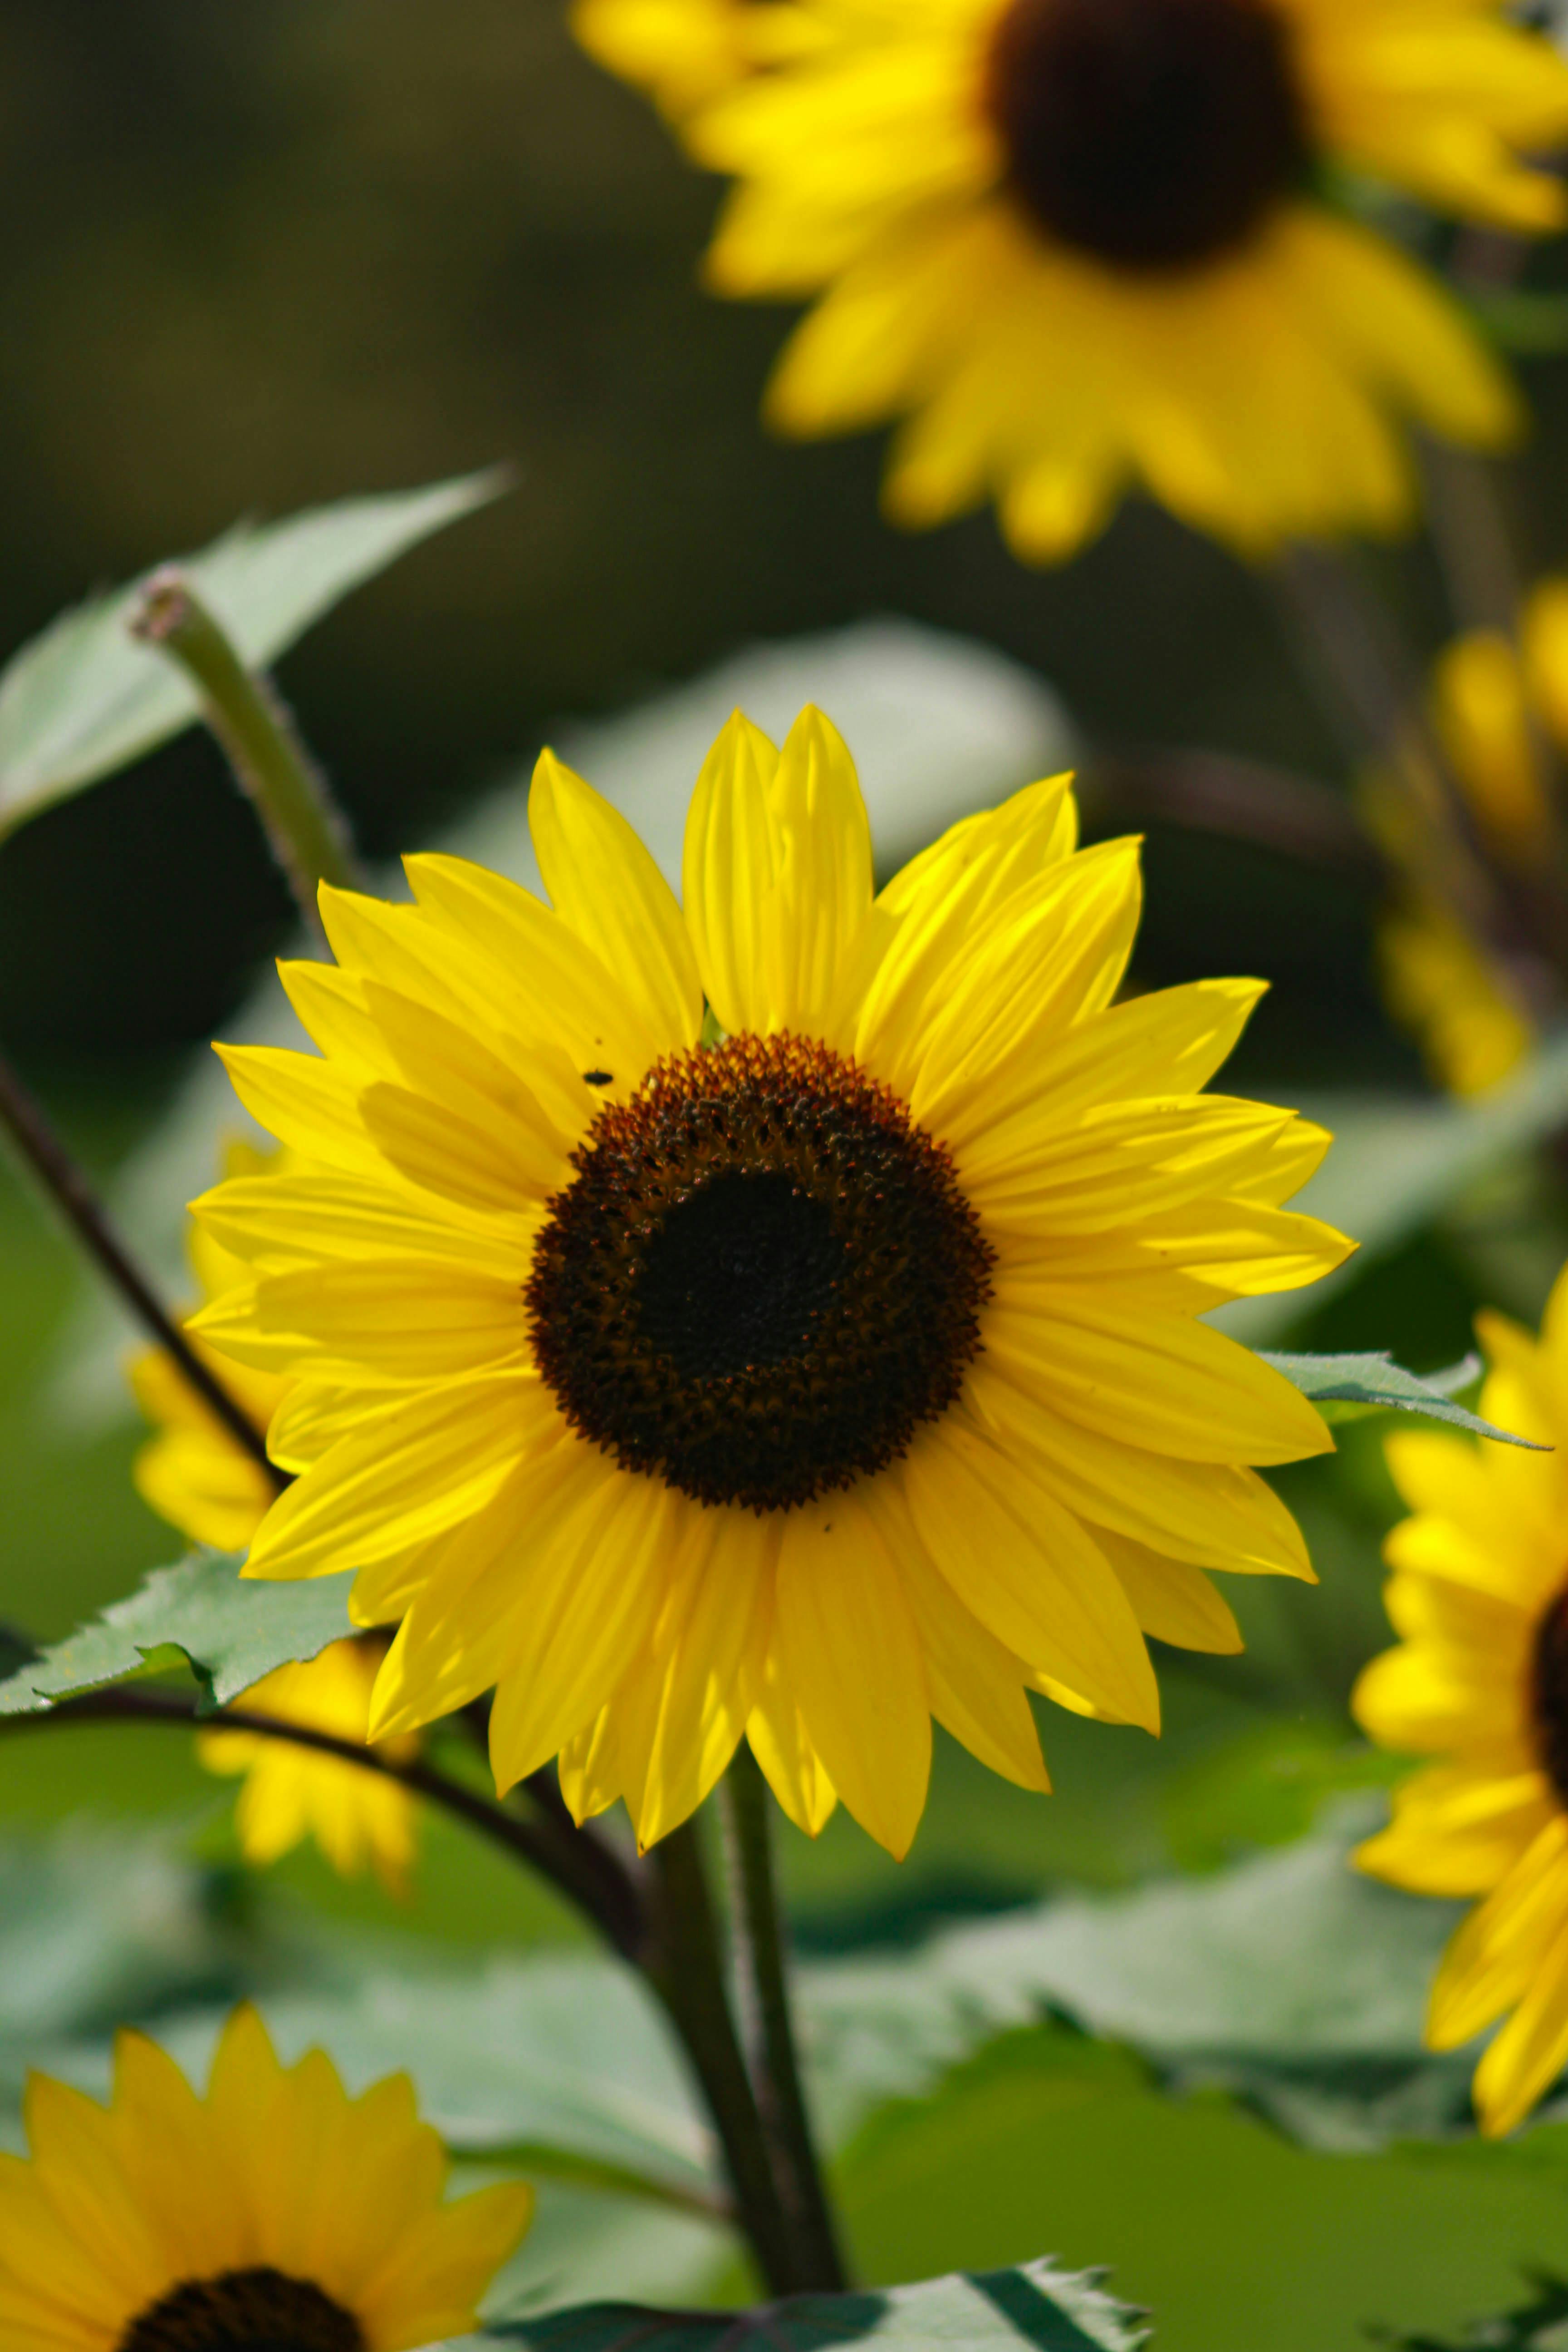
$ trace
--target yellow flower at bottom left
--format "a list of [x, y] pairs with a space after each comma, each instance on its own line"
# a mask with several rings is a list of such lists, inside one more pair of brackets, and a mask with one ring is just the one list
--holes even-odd
[[328, 2057], [317, 2049], [284, 2068], [256, 2011], [242, 2006], [224, 2028], [205, 2097], [198, 2095], [165, 2051], [136, 2032], [117, 2040], [113, 2095], [108, 2108], [50, 2077], [33, 2076], [25, 2101], [31, 2156], [0, 2155], [0, 2340], [9, 2352], [170, 2352], [171, 2347], [277, 2343], [316, 2352], [401, 2352], [473, 2329], [478, 2301], [530, 2223], [534, 2198], [526, 2183], [501, 2183], [446, 2202], [447, 2158], [436, 2130], [419, 2121], [410, 2079], [396, 2074], [351, 2099]]
[[[261, 1734], [214, 1729], [197, 1736], [197, 1759], [212, 1773], [245, 1776], [235, 1818], [242, 1853], [251, 1865], [264, 1867], [310, 1836], [340, 1875], [355, 1875], [369, 1863], [391, 1893], [405, 1892], [415, 1850], [414, 1801], [401, 1783], [346, 1761]], [[276, 1492], [273, 1483], [193, 1391], [168, 1353], [149, 1349], [129, 1369], [133, 1392], [155, 1433], [138, 1455], [133, 1475], [145, 1501], [193, 1541], [227, 1550], [246, 1549]], [[384, 1636], [334, 1642], [312, 1662], [286, 1664], [241, 1695], [241, 1708], [359, 1742], [367, 1740], [371, 1694], [387, 1644]], [[213, 1357], [214, 1368], [263, 1434], [293, 1383], [269, 1372], [235, 1366]], [[188, 1254], [204, 1306], [248, 1278], [247, 1269], [209, 1235], [193, 1226]], [[289, 1154], [235, 1142], [225, 1153], [224, 1174], [233, 1179], [298, 1167]], [[406, 1736], [383, 1744], [381, 1752], [396, 1760], [416, 1753], [417, 1739]], [[188, 1334], [201, 1355], [210, 1352], [200, 1339]]]

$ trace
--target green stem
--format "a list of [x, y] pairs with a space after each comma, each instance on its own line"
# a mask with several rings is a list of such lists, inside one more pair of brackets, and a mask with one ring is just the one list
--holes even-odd
[[758, 2109], [768, 2137], [780, 2191], [806, 2274], [802, 2284], [815, 2291], [842, 2292], [848, 2284], [808, 2116], [796, 2049], [788, 1989], [783, 1920], [773, 1868], [769, 1791], [751, 1749], [742, 1739], [722, 1784], [721, 1795], [734, 1891], [734, 1927], [743, 1987], [754, 2016], [752, 2073]]
[[693, 2066], [720, 2138], [741, 2221], [767, 2290], [775, 2296], [799, 2292], [814, 2284], [805, 2266], [779, 2193], [770, 2153], [731, 2014], [716, 1926], [697, 1828], [690, 1821], [660, 1840], [649, 1855], [655, 1901], [649, 1947], [640, 1958], [644, 1972], [664, 2006]]
[[130, 625], [132, 634], [163, 651], [197, 690], [206, 723], [222, 748], [241, 787], [255, 805], [275, 856], [307, 921], [319, 933], [316, 887], [322, 882], [343, 887], [358, 887], [360, 877], [347, 826], [323, 776], [305, 750], [289, 713], [268, 679], [247, 669], [233, 644], [176, 566], [155, 572], [146, 583]]
[[118, 1685], [68, 1698], [35, 1712], [0, 1717], [0, 1735], [88, 1722], [158, 1723], [192, 1731], [235, 1730], [302, 1748], [388, 1779], [444, 1809], [542, 1874], [590, 1920], [622, 1956], [635, 1960], [647, 1937], [639, 1888], [614, 1854], [588, 1832], [537, 1816], [526, 1819], [453, 1779], [425, 1759], [394, 1760], [375, 1748], [314, 1726], [231, 1706], [201, 1717], [195, 1698], [181, 1693]]
[[237, 1444], [280, 1490], [289, 1480], [268, 1457], [265, 1436], [211, 1367], [198, 1355], [177, 1320], [164, 1306], [115, 1229], [102, 1203], [11, 1064], [0, 1054], [0, 1133], [6, 1135], [95, 1264], [112, 1285], [151, 1339], [174, 1360], [184, 1380]]

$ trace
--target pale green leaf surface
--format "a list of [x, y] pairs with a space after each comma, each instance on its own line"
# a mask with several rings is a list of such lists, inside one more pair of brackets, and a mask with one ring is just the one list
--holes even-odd
[[1419, 1378], [1394, 1363], [1386, 1351], [1326, 1354], [1276, 1353], [1259, 1351], [1263, 1360], [1319, 1406], [1326, 1421], [1357, 1418], [1370, 1412], [1396, 1410], [1447, 1423], [1477, 1435], [1533, 1450], [1552, 1451], [1490, 1423], [1454, 1402], [1454, 1393], [1479, 1377], [1482, 1367], [1473, 1357], [1432, 1377]]
[[199, 1875], [162, 1834], [121, 1831], [112, 1834], [73, 1822], [50, 1841], [8, 1840], [0, 1844], [0, 2081], [12, 2072], [4, 2053], [33, 2050], [56, 2038], [105, 2031], [147, 2006], [210, 1995], [224, 1978], [225, 1944], [205, 1906]]
[[1368, 2149], [1401, 2134], [1451, 2128], [1467, 2117], [1469, 2054], [1435, 2058], [1422, 2048], [1422, 2015], [1434, 1969], [1461, 1906], [1401, 1893], [1352, 1870], [1347, 1850], [1382, 1814], [1377, 1800], [1341, 1804], [1316, 1835], [1209, 1876], [1156, 1881], [1122, 1895], [1070, 1896], [942, 1934], [908, 1958], [867, 1957], [801, 1970], [805, 2042], [830, 2137], [840, 2142], [882, 2099], [918, 2095], [942, 2070], [999, 2033], [1056, 2011], [1096, 2034], [1131, 2045], [1173, 2084], [1214, 2083], [1249, 2099], [1283, 2128], [1320, 2147]]
[[859, 2294], [788, 2297], [751, 2313], [660, 2312], [635, 2305], [602, 2303], [507, 2323], [468, 2345], [518, 2341], [539, 2352], [818, 2352], [827, 2347], [870, 2344], [905, 2352], [1001, 2352], [1022, 2342], [1045, 2352], [1132, 2352], [1145, 2338], [1140, 2315], [1105, 2294], [1095, 2273], [1068, 2273], [1047, 2258], [997, 2272], [962, 2274]]
[[[17, 652], [0, 676], [0, 837], [53, 802], [143, 755], [192, 723], [199, 716], [195, 693], [164, 656], [132, 637], [126, 625], [140, 589], [132, 583], [68, 611]], [[249, 666], [263, 667], [274, 660], [341, 599], [424, 540], [495, 498], [505, 485], [498, 473], [487, 472], [411, 491], [339, 501], [268, 525], [240, 524], [205, 551], [177, 560]]]
[[187, 1662], [202, 1687], [197, 1710], [205, 1713], [233, 1701], [279, 1664], [315, 1658], [330, 1643], [353, 1632], [346, 1607], [352, 1573], [297, 1582], [244, 1581], [240, 1557], [203, 1551], [150, 1575], [137, 1591], [29, 1662], [0, 1685], [0, 1717], [37, 1712], [70, 1696]]

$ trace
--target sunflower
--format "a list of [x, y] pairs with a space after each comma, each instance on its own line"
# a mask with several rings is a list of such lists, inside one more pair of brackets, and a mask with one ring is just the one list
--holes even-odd
[[1413, 1512], [1388, 1538], [1388, 1612], [1402, 1641], [1363, 1671], [1352, 1701], [1358, 1721], [1384, 1747], [1434, 1759], [1396, 1792], [1392, 1825], [1357, 1849], [1360, 1867], [1419, 1894], [1483, 1897], [1452, 1938], [1432, 1990], [1426, 2031], [1430, 2047], [1454, 2049], [1511, 2011], [1481, 2057], [1473, 2093], [1483, 2132], [1501, 2135], [1521, 2121], [1568, 2063], [1568, 1584], [1562, 1529], [1568, 1516], [1568, 1268], [1549, 1301], [1539, 1342], [1502, 1316], [1488, 1313], [1477, 1324], [1490, 1366], [1480, 1405], [1485, 1416], [1556, 1452], [1531, 1452], [1447, 1435], [1405, 1434], [1386, 1441], [1394, 1480]]
[[[403, 1892], [415, 1850], [415, 1803], [401, 1783], [324, 1754], [258, 1734], [216, 1729], [198, 1734], [195, 1752], [205, 1769], [219, 1775], [245, 1775], [235, 1817], [243, 1855], [253, 1867], [268, 1865], [310, 1835], [340, 1874], [353, 1875], [370, 1862], [390, 1892]], [[237, 1551], [249, 1544], [276, 1491], [274, 1484], [187, 1384], [167, 1352], [150, 1349], [134, 1360], [130, 1375], [139, 1404], [158, 1428], [134, 1464], [137, 1486], [152, 1507], [195, 1542]], [[313, 1661], [284, 1665], [245, 1692], [238, 1703], [246, 1709], [363, 1742], [367, 1739], [371, 1696], [385, 1641], [365, 1636], [332, 1643]], [[258, 1428], [266, 1431], [290, 1384], [274, 1372], [225, 1363], [225, 1382]], [[189, 1236], [189, 1255], [201, 1295], [209, 1302], [247, 1278], [247, 1268], [197, 1226]], [[225, 1155], [226, 1175], [237, 1181], [290, 1165], [287, 1155], [235, 1142]], [[392, 1742], [390, 1753], [407, 1756], [417, 1743]], [[186, 1333], [206, 1353], [199, 1335]]]
[[751, 66], [745, 38], [754, 12], [742, 0], [580, 0], [572, 18], [577, 39], [601, 64], [648, 90], [665, 113], [676, 121], [733, 84]]
[[[1430, 698], [1432, 728], [1466, 811], [1474, 852], [1491, 871], [1499, 896], [1536, 949], [1542, 979], [1556, 960], [1561, 910], [1540, 883], [1562, 867], [1559, 803], [1563, 764], [1568, 758], [1568, 580], [1549, 577], [1523, 600], [1514, 632], [1478, 628], [1453, 640], [1435, 664]], [[1378, 954], [1385, 998], [1395, 1018], [1415, 1034], [1436, 1080], [1458, 1095], [1480, 1093], [1512, 1073], [1534, 1047], [1536, 1024], [1513, 972], [1461, 918], [1445, 890], [1443, 861], [1428, 819], [1387, 777], [1376, 777], [1360, 793], [1363, 819], [1399, 880], [1394, 901], [1378, 926]]]
[[374, 1736], [422, 1725], [494, 1685], [490, 1757], [503, 1790], [552, 1759], [579, 1819], [624, 1797], [645, 1845], [689, 1816], [746, 1735], [786, 1812], [815, 1832], [838, 1798], [895, 1854], [906, 1851], [925, 1801], [932, 1715], [989, 1766], [1026, 1788], [1047, 1787], [1027, 1693], [1154, 1729], [1159, 1701], [1142, 1634], [1218, 1652], [1240, 1646], [1207, 1569], [1311, 1575], [1297, 1528], [1254, 1468], [1329, 1447], [1313, 1408], [1260, 1360], [1195, 1318], [1226, 1297], [1309, 1282], [1344, 1256], [1342, 1236], [1279, 1205], [1315, 1167], [1329, 1139], [1286, 1111], [1202, 1092], [1262, 991], [1249, 981], [1194, 984], [1114, 1005], [1140, 908], [1136, 842], [1079, 850], [1069, 779], [1052, 779], [956, 827], [875, 897], [868, 824], [849, 753], [820, 712], [805, 710], [781, 751], [737, 713], [704, 763], [687, 821], [683, 910], [625, 820], [547, 752], [532, 780], [530, 825], [552, 905], [453, 856], [410, 857], [411, 907], [322, 891], [336, 967], [285, 965], [284, 982], [322, 1058], [268, 1048], [222, 1049], [244, 1101], [313, 1168], [225, 1183], [195, 1213], [253, 1276], [197, 1318], [212, 1345], [296, 1383], [270, 1431], [276, 1460], [298, 1475], [262, 1523], [246, 1572], [294, 1579], [354, 1566], [357, 1622], [403, 1621], [375, 1685]]
[[[887, 510], [905, 525], [934, 524], [994, 497], [1011, 546], [1026, 561], [1060, 561], [1100, 530], [1127, 489], [1141, 487], [1190, 522], [1258, 555], [1295, 535], [1400, 527], [1412, 507], [1405, 421], [1478, 447], [1506, 444], [1520, 424], [1512, 392], [1432, 276], [1330, 200], [1330, 184], [1362, 175], [1460, 217], [1538, 233], [1564, 220], [1561, 185], [1521, 159], [1568, 131], [1568, 69], [1543, 38], [1503, 21], [1502, 0], [732, 0], [717, 42], [710, 0], [586, 0], [578, 26], [594, 54], [659, 94], [699, 160], [738, 179], [707, 260], [710, 284], [731, 297], [821, 299], [789, 343], [768, 395], [771, 422], [810, 437], [903, 418], [886, 483]], [[682, 78], [695, 44], [704, 58], [703, 89]]]
[[1552, 577], [1538, 583], [1522, 604], [1515, 636], [1490, 628], [1468, 632], [1447, 646], [1435, 667], [1432, 700], [1436, 731], [1485, 848], [1499, 866], [1522, 874], [1556, 851], [1551, 768], [1568, 755], [1568, 580]]
[[[235, 1815], [243, 1858], [254, 1867], [267, 1866], [310, 1837], [340, 1875], [353, 1876], [371, 1864], [390, 1894], [405, 1894], [415, 1851], [415, 1802], [404, 1784], [376, 1771], [263, 1734], [213, 1727], [197, 1734], [196, 1753], [205, 1769], [216, 1774], [245, 1776]], [[361, 1635], [333, 1643], [310, 1662], [284, 1664], [253, 1686], [236, 1703], [246, 1711], [366, 1743], [374, 1683], [387, 1647], [384, 1638]], [[390, 1761], [405, 1761], [416, 1752], [417, 1740], [406, 1736], [378, 1744]]]
[[1413, 897], [1403, 900], [1380, 919], [1377, 928], [1377, 961], [1384, 1002], [1394, 1019], [1415, 1037], [1432, 1078], [1458, 1097], [1482, 1094], [1510, 1076], [1533, 1048], [1534, 1028], [1510, 982], [1461, 923], [1436, 901]]
[[408, 2077], [392, 2075], [352, 2100], [321, 2051], [281, 2067], [255, 2011], [239, 2008], [223, 2030], [205, 2097], [198, 2097], [167, 2053], [135, 2032], [117, 2039], [113, 2098], [108, 2109], [52, 2078], [33, 2076], [25, 2101], [31, 2156], [0, 2155], [0, 2336], [10, 2352], [399, 2352], [474, 2328], [476, 2300], [527, 2229], [533, 2196], [524, 2183], [497, 2185], [444, 2203], [445, 2156], [436, 2131], [419, 2122]]

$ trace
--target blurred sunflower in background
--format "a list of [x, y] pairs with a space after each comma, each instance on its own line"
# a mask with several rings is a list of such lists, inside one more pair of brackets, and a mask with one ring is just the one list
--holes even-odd
[[1543, 37], [1508, 21], [1499, 0], [579, 0], [579, 37], [598, 58], [657, 94], [700, 162], [737, 178], [706, 263], [710, 286], [728, 296], [820, 299], [788, 344], [768, 394], [768, 417], [786, 434], [819, 436], [902, 417], [886, 482], [887, 511], [903, 524], [932, 525], [994, 498], [1011, 547], [1028, 562], [1069, 557], [1137, 487], [1253, 557], [1293, 537], [1401, 528], [1413, 509], [1408, 423], [1476, 448], [1503, 446], [1521, 425], [1512, 390], [1436, 278], [1337, 200], [1362, 177], [1458, 218], [1534, 234], [1563, 225], [1563, 187], [1526, 160], [1568, 133], [1568, 68]]
[[1318, 1164], [1329, 1138], [1284, 1109], [1203, 1093], [1262, 991], [1249, 981], [1192, 984], [1116, 1004], [1141, 907], [1136, 842], [1079, 849], [1069, 779], [1054, 778], [956, 827], [875, 895], [868, 821], [849, 753], [821, 714], [807, 709], [780, 751], [737, 713], [708, 757], [687, 820], [683, 908], [623, 817], [547, 753], [534, 774], [530, 827], [552, 902], [452, 856], [410, 857], [411, 907], [323, 888], [321, 908], [338, 965], [286, 964], [284, 985], [321, 1054], [224, 1049], [241, 1098], [308, 1164], [228, 1181], [195, 1208], [209, 1233], [249, 1269], [196, 1323], [216, 1348], [294, 1383], [270, 1426], [274, 1459], [297, 1475], [257, 1534], [247, 1573], [291, 1579], [354, 1567], [358, 1622], [403, 1621], [377, 1681], [371, 1728], [380, 1738], [433, 1720], [495, 1685], [489, 1753], [503, 1790], [552, 1759], [579, 1819], [624, 1798], [645, 1845], [689, 1816], [747, 1738], [785, 1811], [815, 1832], [839, 1800], [895, 1855], [907, 1851], [925, 1802], [933, 1716], [989, 1767], [1028, 1789], [1047, 1787], [1028, 1695], [1156, 1729], [1159, 1699], [1143, 1634], [1209, 1652], [1241, 1646], [1206, 1570], [1312, 1575], [1299, 1530], [1254, 1467], [1329, 1450], [1319, 1415], [1276, 1371], [1197, 1318], [1224, 1297], [1310, 1282], [1347, 1254], [1342, 1235], [1279, 1207]]
[[1378, 927], [1378, 954], [1385, 999], [1395, 1017], [1415, 1035], [1435, 1080], [1460, 1096], [1482, 1092], [1511, 1074], [1532, 1050], [1542, 1014], [1559, 1008], [1568, 986], [1568, 880], [1562, 813], [1568, 746], [1568, 579], [1548, 578], [1524, 598], [1515, 631], [1472, 630], [1449, 644], [1435, 665], [1430, 700], [1433, 738], [1451, 785], [1463, 863], [1485, 886], [1484, 896], [1454, 892], [1450, 843], [1398, 775], [1369, 778], [1358, 794], [1363, 819], [1395, 877], [1394, 898]]
[[[414, 1801], [400, 1783], [338, 1759], [260, 1734], [216, 1728], [199, 1731], [195, 1744], [200, 1762], [214, 1774], [245, 1776], [236, 1810], [236, 1828], [246, 1862], [261, 1868], [310, 1836], [338, 1873], [353, 1876], [370, 1864], [390, 1893], [405, 1893], [416, 1847]], [[136, 1456], [134, 1481], [149, 1506], [195, 1542], [234, 1552], [247, 1549], [277, 1491], [274, 1484], [188, 1384], [166, 1352], [149, 1349], [134, 1359], [129, 1373], [139, 1405], [157, 1432]], [[362, 1636], [332, 1643], [313, 1661], [284, 1665], [245, 1692], [237, 1702], [246, 1712], [274, 1717], [352, 1740], [367, 1742], [371, 1696], [386, 1641]], [[259, 1431], [267, 1431], [290, 1384], [271, 1372], [223, 1363], [224, 1382]], [[247, 1278], [247, 1268], [195, 1224], [186, 1244], [201, 1297], [208, 1303]], [[225, 1174], [236, 1181], [286, 1165], [286, 1154], [236, 1141], [225, 1152]], [[389, 1757], [406, 1759], [418, 1744], [407, 1737], [386, 1745]], [[193, 1346], [210, 1355], [205, 1340], [188, 1330]]]
[[647, 91], [671, 121], [678, 121], [734, 84], [766, 52], [751, 37], [766, 29], [766, 19], [744, 0], [582, 0], [573, 17], [574, 28], [582, 44], [602, 62]]
[[1435, 1759], [1395, 1792], [1393, 1824], [1357, 1849], [1359, 1866], [1400, 1886], [1428, 1895], [1483, 1897], [1452, 1938], [1431, 1993], [1426, 2032], [1430, 2047], [1455, 2049], [1510, 2013], [1479, 2063], [1473, 2093], [1483, 2132], [1499, 2136], [1520, 2123], [1568, 2064], [1568, 1269], [1554, 1286], [1539, 1340], [1499, 1314], [1483, 1313], [1476, 1327], [1490, 1365], [1479, 1408], [1486, 1417], [1552, 1451], [1537, 1452], [1443, 1434], [1405, 1433], [1385, 1442], [1390, 1470], [1412, 1513], [1388, 1537], [1388, 1613], [1402, 1642], [1364, 1668], [1352, 1701], [1358, 1721], [1385, 1748]]
[[23, 2105], [31, 2155], [0, 2154], [0, 2336], [9, 2352], [403, 2352], [474, 2329], [479, 2298], [527, 2230], [534, 2200], [526, 2183], [502, 2183], [445, 2202], [447, 2159], [437, 2131], [419, 2121], [408, 2076], [390, 2075], [353, 2099], [320, 2049], [283, 2068], [255, 2011], [244, 2006], [232, 2014], [219, 2040], [205, 2095], [198, 2095], [164, 2050], [135, 2032], [116, 2039], [113, 2095], [108, 2108], [48, 2076], [32, 2075]]

